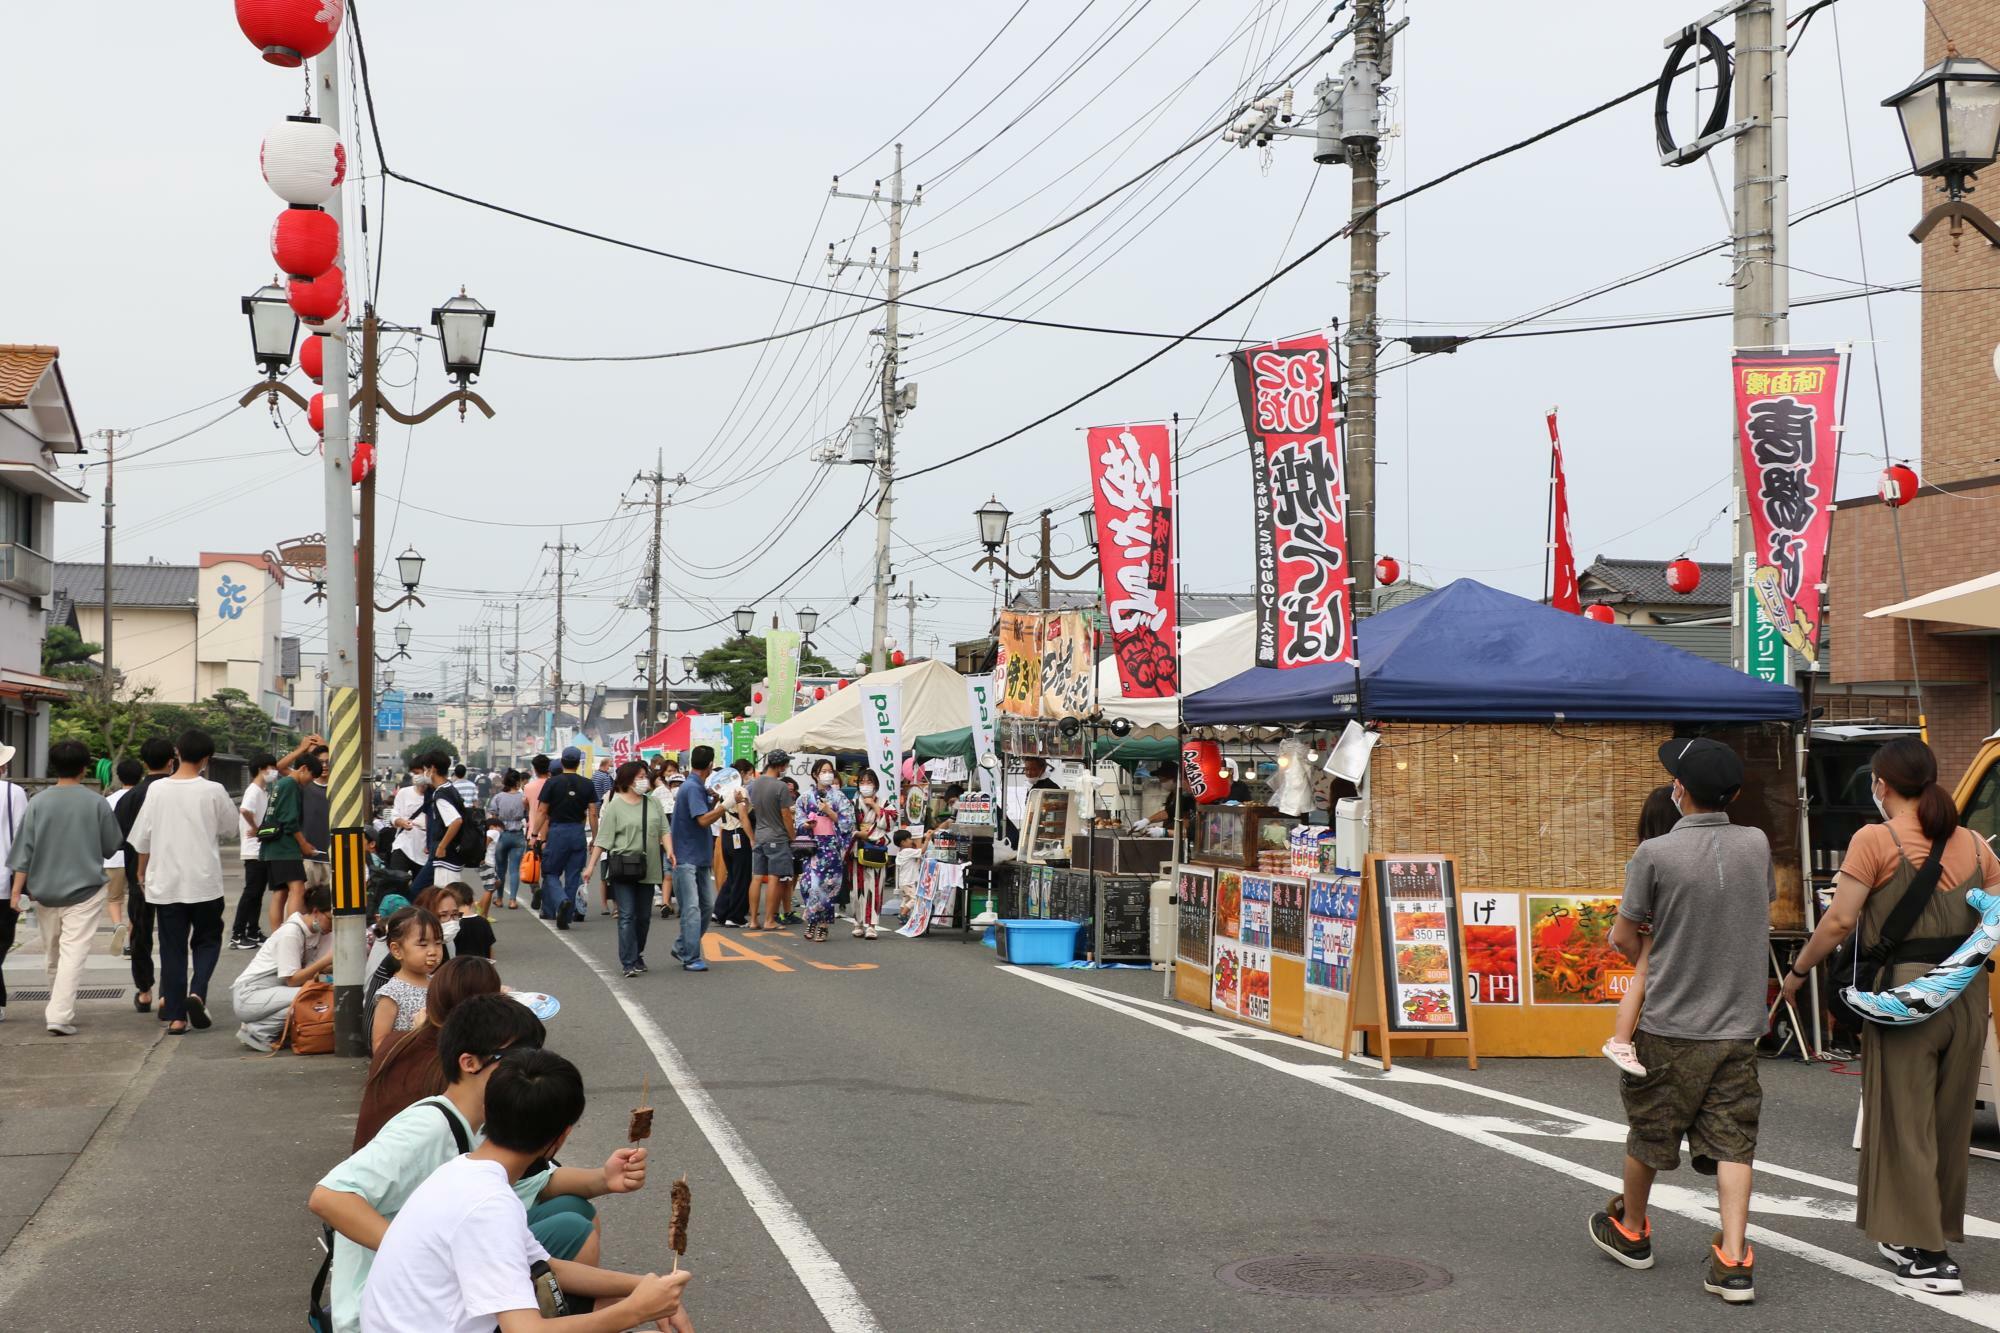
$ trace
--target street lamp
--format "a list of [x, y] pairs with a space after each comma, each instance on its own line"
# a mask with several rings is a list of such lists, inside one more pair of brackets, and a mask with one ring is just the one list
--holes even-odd
[[1931, 209], [1910, 234], [1919, 242], [1941, 221], [1950, 219], [1954, 237], [1968, 221], [1994, 244], [2000, 246], [2000, 229], [1981, 211], [1963, 201], [1975, 172], [1992, 164], [2000, 153], [2000, 68], [1949, 49], [1945, 59], [1923, 72], [1910, 86], [1881, 103], [1897, 110], [1915, 175], [1942, 179], [1947, 201]]
[[695, 673], [697, 658], [691, 654], [684, 654], [681, 659], [683, 670], [691, 679]]
[[975, 511], [980, 541], [990, 553], [1005, 543], [1011, 511], [995, 497], [991, 497], [987, 503]]
[[413, 593], [420, 582], [425, 559], [410, 546], [397, 560], [399, 576], [406, 590]]
[[463, 286], [460, 293], [432, 311], [431, 322], [438, 331], [446, 372], [462, 387], [467, 385], [480, 374], [487, 332], [494, 323], [495, 313], [467, 295]]
[[1087, 542], [1093, 553], [1097, 552], [1099, 543], [1098, 536], [1098, 530], [1094, 506], [1087, 506], [1079, 511], [1078, 516], [1084, 527]]
[[747, 606], [742, 606], [735, 610], [732, 617], [735, 630], [739, 636], [748, 637], [755, 624], [755, 610]]
[[635, 654], [635, 667], [641, 680], [650, 680], [653, 668], [651, 655], [647, 652], [642, 651]]
[[798, 625], [803, 635], [809, 638], [819, 622], [819, 613], [810, 606], [800, 610], [797, 614]]
[[406, 649], [411, 640], [411, 630], [407, 622], [402, 622], [395, 627], [394, 634], [395, 641], [399, 649]]
[[285, 290], [274, 282], [241, 299], [242, 311], [248, 320], [252, 337], [254, 359], [267, 375], [274, 379], [291, 363], [299, 321], [290, 307]]

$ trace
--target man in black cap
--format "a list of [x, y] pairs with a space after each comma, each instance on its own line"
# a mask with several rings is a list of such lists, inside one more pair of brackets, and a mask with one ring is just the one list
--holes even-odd
[[1753, 1260], [1745, 1235], [1761, 1099], [1755, 1042], [1764, 1033], [1770, 903], [1776, 898], [1772, 859], [1765, 833], [1731, 823], [1724, 811], [1743, 785], [1743, 763], [1732, 749], [1714, 740], [1677, 738], [1660, 747], [1661, 761], [1673, 777], [1672, 798], [1682, 817], [1670, 832], [1640, 844], [1628, 866], [1625, 890], [1609, 941], [1629, 958], [1639, 957], [1641, 925], [1651, 920], [1651, 947], [1641, 1016], [1635, 1043], [1645, 1076], [1623, 1075], [1620, 1087], [1628, 1120], [1623, 1192], [1590, 1219], [1590, 1236], [1599, 1249], [1631, 1269], [1654, 1264], [1646, 1206], [1656, 1172], [1678, 1167], [1680, 1140], [1686, 1135], [1696, 1172], [1716, 1176], [1722, 1229], [1711, 1243], [1704, 1288], [1730, 1304], [1754, 1300]]

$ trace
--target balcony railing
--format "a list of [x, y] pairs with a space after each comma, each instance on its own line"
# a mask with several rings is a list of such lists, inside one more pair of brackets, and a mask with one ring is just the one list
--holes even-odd
[[19, 543], [0, 543], [0, 585], [36, 597], [47, 597], [53, 592], [53, 564], [48, 558]]

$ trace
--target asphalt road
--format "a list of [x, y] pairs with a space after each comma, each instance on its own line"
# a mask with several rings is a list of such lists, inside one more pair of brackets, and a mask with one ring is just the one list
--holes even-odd
[[[1895, 1290], [1850, 1221], [1856, 1080], [1824, 1067], [1769, 1061], [1755, 1239], [1760, 1297], [1755, 1308], [1725, 1310], [1699, 1287], [1710, 1231], [1698, 1178], [1684, 1170], [1658, 1197], [1656, 1270], [1631, 1274], [1599, 1256], [1585, 1240], [1585, 1218], [1614, 1188], [1623, 1142], [1614, 1071], [1602, 1061], [1405, 1062], [1393, 1076], [1160, 1001], [1160, 974], [1002, 968], [991, 951], [958, 938], [852, 940], [840, 926], [830, 944], [721, 931], [706, 976], [672, 967], [660, 935], [648, 950], [657, 971], [629, 982], [617, 976], [610, 921], [596, 915], [579, 931], [507, 930], [501, 965], [512, 983], [566, 991], [550, 1042], [598, 1072], [578, 1161], [610, 1149], [647, 1069], [652, 1073], [659, 1180], [685, 1171], [694, 1186], [694, 1304], [704, 1329], [1416, 1329], [1507, 1327], [1597, 1331], [1626, 1312], [1670, 1326], [2000, 1327], [2000, 1298], [1913, 1300]], [[1302, 1254], [1346, 1255], [1333, 1269], [1429, 1289], [1326, 1299], [1243, 1291], [1218, 1275], [1238, 1260]], [[663, 1261], [665, 1194], [611, 1202], [606, 1214], [609, 1261], [639, 1267]], [[1999, 1223], [1981, 1222], [1961, 1255], [1973, 1286], [2000, 1292]], [[1972, 1211], [2000, 1219], [2000, 1163], [1974, 1162]], [[1391, 1274], [1356, 1255], [1423, 1264]]]

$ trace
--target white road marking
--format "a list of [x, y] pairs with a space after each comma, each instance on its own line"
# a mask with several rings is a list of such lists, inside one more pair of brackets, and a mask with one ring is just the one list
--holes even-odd
[[881, 1333], [881, 1327], [842, 1268], [786, 1198], [702, 1085], [682, 1054], [648, 1013], [619, 988], [615, 972], [581, 949], [572, 937], [556, 935], [602, 982], [650, 1050], [694, 1123], [717, 1154], [770, 1237], [791, 1266], [832, 1333]]
[[[1001, 963], [1000, 970], [1272, 1070], [1319, 1085], [1331, 1091], [1531, 1163], [1611, 1194], [1623, 1188], [1619, 1177], [1518, 1142], [1472, 1122], [1478, 1118], [1429, 1110], [1374, 1090], [1367, 1083], [1435, 1083], [1463, 1091], [1488, 1093], [1476, 1085], [1422, 1071], [1402, 1069], [1368, 1080], [1333, 1065], [1295, 1065], [1264, 1049], [1265, 1043], [1247, 1043], [1216, 1031], [1217, 1026], [1241, 1032], [1243, 1026], [1191, 1009], [1178, 1009]], [[1752, 1222], [1747, 1236], [1757, 1246], [1779, 1251], [1981, 1327], [2000, 1331], [2000, 1295], [1983, 1293], [1941, 1297], [1900, 1287], [1886, 1267], [1818, 1246]], [[1650, 1203], [1657, 1209], [1716, 1227], [1720, 1222], [1707, 1194], [1663, 1183], [1656, 1186]], [[1512, 1102], [1585, 1125], [1598, 1119], [1507, 1094], [1491, 1093], [1495, 1100]], [[1286, 1039], [1323, 1057], [1329, 1049], [1290, 1037]], [[1148, 1010], [1164, 1010], [1171, 1018]]]

